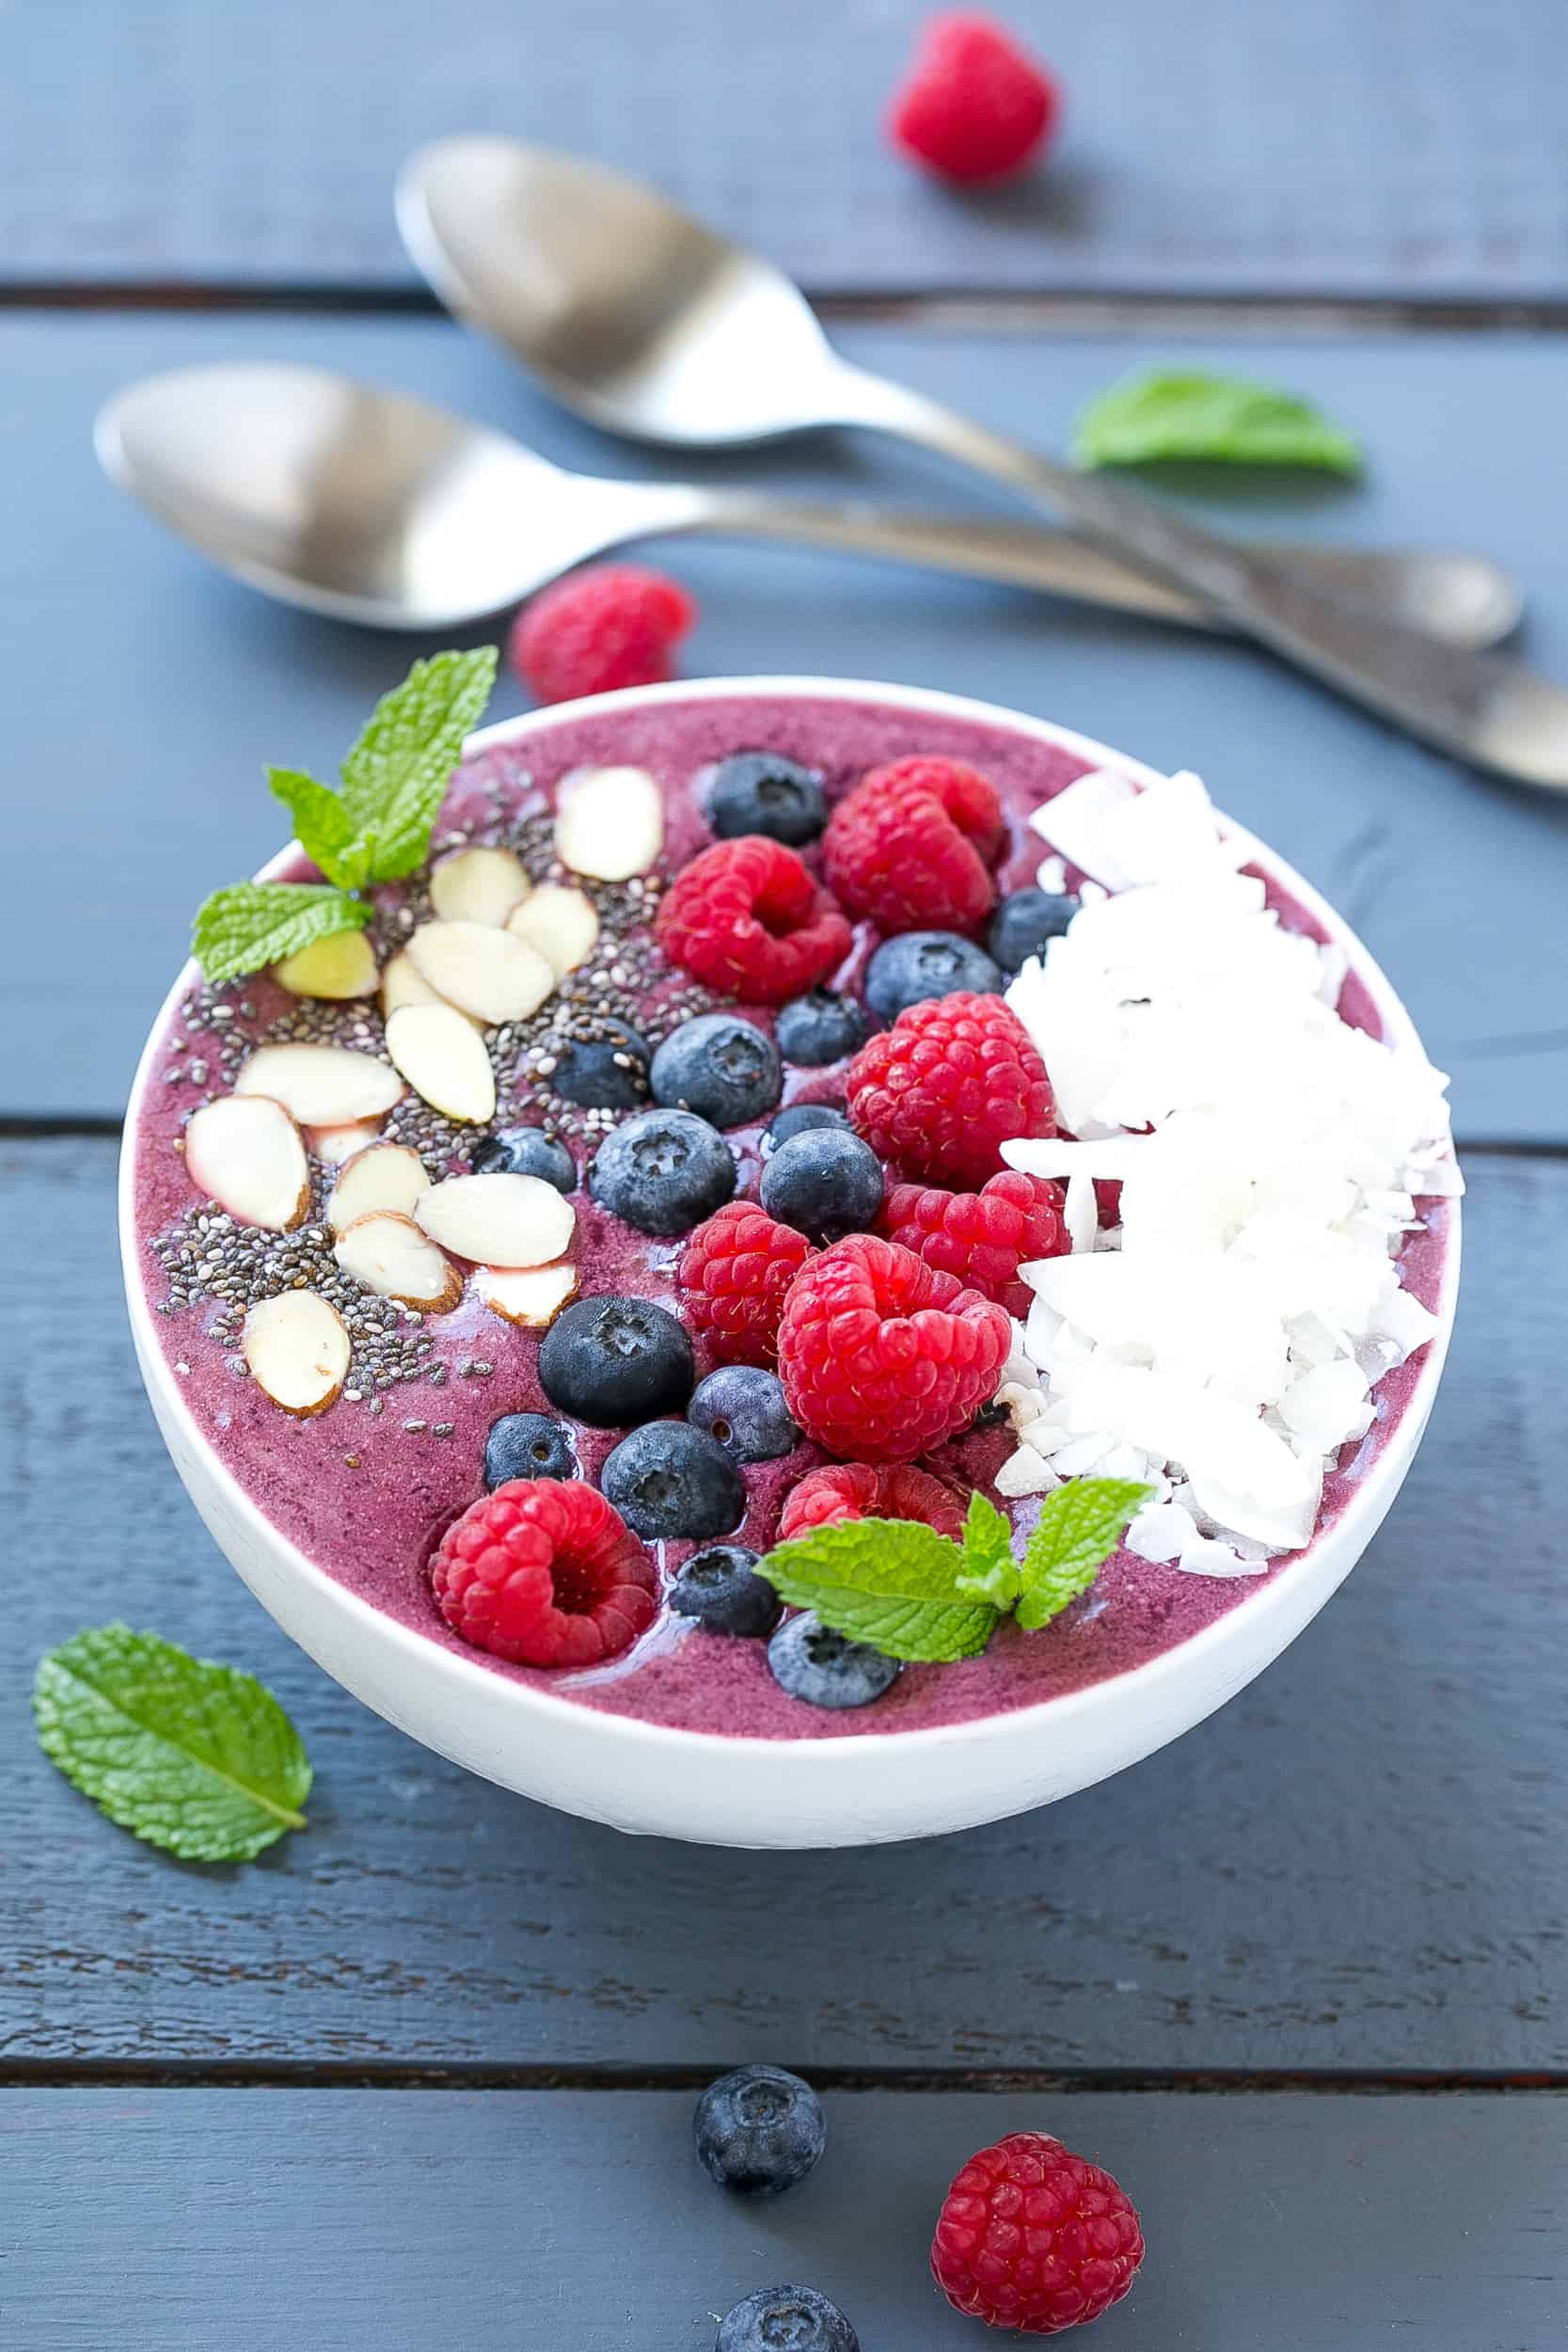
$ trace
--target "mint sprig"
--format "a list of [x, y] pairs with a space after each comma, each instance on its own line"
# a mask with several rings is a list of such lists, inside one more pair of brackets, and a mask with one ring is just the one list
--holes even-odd
[[380, 701], [342, 765], [341, 789], [335, 790], [301, 771], [269, 768], [269, 787], [290, 811], [301, 848], [327, 879], [325, 884], [247, 883], [213, 894], [198, 912], [191, 948], [209, 981], [215, 984], [262, 968], [321, 937], [367, 923], [370, 909], [355, 895], [375, 884], [404, 878], [421, 864], [465, 739], [483, 713], [494, 685], [498, 656], [493, 646], [467, 652], [448, 651], [414, 664], [406, 679]]
[[306, 1827], [302, 1807], [311, 1784], [312, 1771], [298, 1735], [277, 1700], [255, 1677], [231, 1667], [198, 1660], [157, 1636], [113, 1624], [80, 1633], [42, 1658], [36, 1672], [33, 1705], [40, 1745], [69, 1779], [118, 1824], [184, 1860], [229, 1862], [249, 1860], [290, 1830]]
[[1355, 441], [1306, 400], [1247, 379], [1173, 370], [1134, 375], [1115, 384], [1082, 412], [1077, 421], [1071, 454], [1084, 469], [1180, 460], [1308, 468], [1354, 476], [1362, 469], [1362, 454]]
[[1151, 1489], [1124, 1480], [1078, 1480], [1047, 1496], [1020, 1564], [1013, 1558], [1009, 1522], [978, 1490], [972, 1495], [961, 1544], [919, 1522], [871, 1518], [837, 1523], [779, 1545], [757, 1568], [790, 1605], [811, 1609], [829, 1629], [902, 1661], [946, 1663], [983, 1652], [1002, 1615], [1012, 1610], [1022, 1630], [1038, 1630], [1092, 1583], [1099, 1567], [1115, 1549], [1130, 1518]]

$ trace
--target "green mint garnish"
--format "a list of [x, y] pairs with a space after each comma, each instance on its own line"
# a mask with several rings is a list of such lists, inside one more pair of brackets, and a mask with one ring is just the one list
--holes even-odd
[[1085, 469], [1181, 460], [1310, 468], [1354, 476], [1361, 470], [1362, 455], [1355, 442], [1307, 402], [1268, 387], [1242, 379], [1193, 373], [1160, 372], [1125, 378], [1094, 401], [1078, 418], [1071, 454]]
[[495, 647], [445, 652], [415, 664], [404, 683], [382, 699], [342, 765], [341, 790], [335, 790], [301, 771], [273, 768], [267, 772], [271, 789], [289, 810], [302, 849], [328, 880], [325, 885], [251, 883], [213, 894], [198, 912], [193, 930], [193, 953], [213, 984], [252, 973], [333, 931], [364, 926], [370, 911], [355, 895], [372, 885], [404, 878], [420, 866], [465, 739], [478, 722], [492, 691], [498, 663]]
[[979, 1654], [1004, 1613], [1013, 1610], [1022, 1630], [1038, 1630], [1089, 1585], [1149, 1488], [1125, 1481], [1080, 1479], [1049, 1495], [1020, 1565], [1012, 1556], [1009, 1522], [985, 1496], [973, 1493], [961, 1545], [920, 1522], [869, 1518], [841, 1522], [779, 1545], [758, 1567], [790, 1605], [812, 1609], [829, 1629], [902, 1661], [942, 1663]]
[[254, 1677], [236, 1669], [198, 1660], [158, 1637], [115, 1624], [80, 1633], [42, 1658], [36, 1672], [33, 1704], [40, 1744], [67, 1777], [119, 1825], [183, 1859], [223, 1863], [251, 1859], [291, 1829], [300, 1829], [313, 1773], [297, 1733], [277, 1700]]

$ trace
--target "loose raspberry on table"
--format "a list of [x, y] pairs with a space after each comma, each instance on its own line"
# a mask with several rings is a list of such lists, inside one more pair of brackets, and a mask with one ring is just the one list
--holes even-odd
[[534, 596], [516, 617], [508, 639], [508, 660], [542, 705], [668, 679], [673, 675], [673, 653], [697, 618], [695, 602], [673, 579], [646, 567], [606, 564], [577, 571]]
[[895, 94], [888, 124], [895, 143], [919, 164], [953, 180], [974, 182], [999, 178], [1018, 169], [1047, 143], [1058, 121], [1061, 92], [1052, 76], [994, 19], [957, 12], [935, 17], [924, 28], [911, 71]]
[[657, 922], [657, 937], [670, 958], [710, 988], [755, 1003], [781, 1004], [822, 982], [847, 957], [852, 941], [848, 923], [830, 895], [817, 884], [795, 850], [766, 835], [746, 835], [718, 843], [701, 853], [677, 875], [662, 899]]
[[1070, 1244], [1063, 1215], [1064, 1199], [1059, 1185], [1010, 1169], [988, 1180], [976, 1194], [908, 1184], [894, 1186], [886, 1196], [879, 1230], [932, 1264], [983, 1294], [1021, 1319], [1027, 1315], [1035, 1295], [1018, 1274], [1021, 1265], [1069, 1252]]
[[779, 1327], [785, 1292], [813, 1252], [805, 1235], [775, 1220], [752, 1201], [729, 1201], [689, 1235], [679, 1262], [676, 1276], [680, 1314], [690, 1335], [716, 1362], [770, 1366], [776, 1359]]
[[431, 1562], [431, 1587], [443, 1618], [464, 1640], [511, 1662], [540, 1666], [586, 1666], [626, 1649], [654, 1621], [657, 1579], [653, 1558], [600, 1492], [579, 1480], [513, 1479], [471, 1505], [445, 1534]]
[[832, 1454], [868, 1463], [908, 1462], [963, 1429], [994, 1392], [1012, 1338], [1006, 1312], [898, 1245], [873, 1235], [853, 1235], [819, 1253], [797, 1275], [786, 1295], [779, 1337], [779, 1374], [791, 1412], [803, 1430]]
[[927, 1472], [909, 1464], [876, 1465], [857, 1462], [827, 1466], [809, 1473], [793, 1490], [784, 1504], [777, 1531], [781, 1543], [816, 1529], [863, 1518], [921, 1520], [947, 1537], [960, 1540], [966, 1518], [966, 1502], [942, 1482]]
[[1048, 1137], [1055, 1134], [1054, 1101], [1045, 1066], [1023, 1027], [999, 995], [960, 993], [913, 1005], [901, 1013], [892, 1029], [874, 1036], [848, 1067], [846, 1082], [851, 1121], [881, 1158], [895, 1162], [907, 1178], [975, 1188], [1001, 1170], [1000, 1143], [1017, 1136]]
[[1114, 2177], [1045, 2134], [1021, 2131], [974, 2154], [953, 2180], [942, 2210], [931, 2249], [931, 2272], [951, 2304], [960, 2312], [1026, 2334], [1051, 2335], [1096, 2318], [1126, 2295], [1145, 2251], [1137, 2213]]
[[833, 810], [822, 841], [826, 879], [844, 907], [890, 934], [928, 928], [963, 931], [982, 922], [996, 900], [996, 888], [989, 869], [1004, 840], [1002, 808], [995, 787], [978, 771], [961, 761], [915, 755], [870, 771]]

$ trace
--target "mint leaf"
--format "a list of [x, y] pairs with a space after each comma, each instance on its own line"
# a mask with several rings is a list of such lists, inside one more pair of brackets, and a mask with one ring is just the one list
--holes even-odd
[[1092, 1584], [1101, 1565], [1116, 1548], [1132, 1515], [1153, 1489], [1136, 1483], [1109, 1479], [1077, 1479], [1048, 1494], [1024, 1552], [1021, 1574], [1022, 1591], [1015, 1620], [1026, 1632], [1039, 1629]]
[[382, 882], [401, 878], [417, 868], [426, 857], [432, 831], [466, 739], [482, 714], [494, 685], [498, 657], [494, 646], [463, 653], [449, 651], [414, 664], [406, 680], [381, 700], [342, 766], [342, 804], [365, 852], [365, 879]]
[[272, 768], [267, 771], [271, 792], [289, 809], [301, 848], [330, 882], [345, 889], [358, 889], [367, 880], [365, 850], [340, 795], [302, 771]]
[[248, 882], [214, 892], [202, 903], [193, 925], [192, 952], [211, 983], [219, 983], [261, 969], [333, 932], [364, 927], [370, 918], [370, 908], [330, 885]]
[[788, 1604], [813, 1609], [830, 1629], [902, 1661], [947, 1663], [983, 1651], [998, 1620], [995, 1608], [964, 1595], [958, 1582], [964, 1557], [958, 1546], [921, 1522], [868, 1518], [822, 1528], [778, 1547], [760, 1563], [758, 1572], [769, 1580]]
[[301, 1808], [311, 1784], [311, 1769], [295, 1728], [275, 1697], [257, 1679], [234, 1668], [201, 1661], [153, 1635], [115, 1624], [80, 1633], [41, 1659], [37, 1670], [32, 1699], [40, 1744], [67, 1777], [119, 1826], [188, 1861], [249, 1860], [289, 1830], [306, 1826]]
[[1158, 372], [1123, 379], [1093, 402], [1077, 420], [1072, 453], [1079, 467], [1134, 466], [1170, 459], [1313, 468], [1354, 476], [1361, 470], [1362, 457], [1356, 443], [1307, 401], [1247, 380], [1196, 373]]
[[1001, 1612], [1012, 1609], [1020, 1592], [1020, 1577], [1011, 1548], [1011, 1527], [1005, 1516], [978, 1489], [972, 1493], [964, 1532], [962, 1571], [956, 1580], [960, 1592], [985, 1600]]

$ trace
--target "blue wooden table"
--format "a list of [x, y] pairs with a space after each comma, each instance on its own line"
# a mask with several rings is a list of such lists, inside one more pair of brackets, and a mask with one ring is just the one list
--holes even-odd
[[[78, 0], [0, 16], [0, 346], [11, 880], [0, 949], [0, 1434], [8, 1638], [0, 1646], [0, 2341], [21, 2352], [267, 2352], [328, 2343], [415, 2352], [707, 2352], [715, 2312], [775, 2275], [814, 2279], [856, 2316], [865, 2352], [952, 2352], [984, 2339], [934, 2300], [922, 2267], [935, 2201], [972, 2147], [1023, 2123], [1053, 2130], [1117, 2169], [1144, 2209], [1151, 2253], [1134, 2293], [1090, 2340], [1109, 2352], [1547, 2352], [1568, 2334], [1568, 1906], [1562, 1849], [1568, 1171], [1568, 807], [1487, 782], [1388, 732], [1242, 646], [870, 564], [694, 543], [656, 549], [701, 599], [692, 672], [818, 671], [941, 685], [1045, 711], [1166, 765], [1187, 764], [1346, 909], [1404, 993], [1453, 1086], [1472, 1187], [1460, 1330], [1431, 1434], [1396, 1512], [1344, 1593], [1259, 1684], [1175, 1747], [1069, 1804], [960, 1838], [863, 1854], [749, 1856], [624, 1839], [467, 1779], [355, 1706], [260, 1614], [196, 1522], [142, 1404], [118, 1296], [112, 1222], [116, 1132], [131, 1065], [198, 896], [276, 848], [261, 764], [330, 762], [415, 647], [281, 612], [206, 571], [101, 482], [87, 442], [95, 405], [126, 377], [198, 358], [302, 357], [428, 393], [591, 469], [655, 474], [660, 461], [578, 429], [417, 294], [391, 231], [387, 185], [409, 144], [460, 127], [531, 130], [641, 168], [801, 273], [852, 355], [1053, 445], [1084, 398], [1129, 364], [1166, 358], [1247, 370], [1313, 394], [1366, 441], [1372, 470], [1358, 491], [1181, 485], [1238, 530], [1484, 548], [1526, 583], [1530, 656], [1567, 678], [1567, 21], [1559, 0], [1320, 0], [1310, 8], [1130, 0], [1096, 11], [1010, 6], [1069, 83], [1068, 132], [1047, 175], [1001, 196], [957, 200], [905, 173], [874, 129], [916, 9], [606, 1], [473, 0], [454, 18], [403, 0]], [[182, 1867], [110, 1828], [36, 1752], [25, 1694], [40, 1649], [116, 1614], [263, 1674], [296, 1717], [318, 1768], [309, 1829], [245, 1871]], [[694, 2087], [749, 2057], [799, 2065], [830, 2094], [832, 2153], [805, 2190], [764, 2212], [727, 2204], [694, 2172], [684, 2138]], [[709, 467], [716, 477], [929, 501], [974, 496], [925, 460], [822, 439]]]

